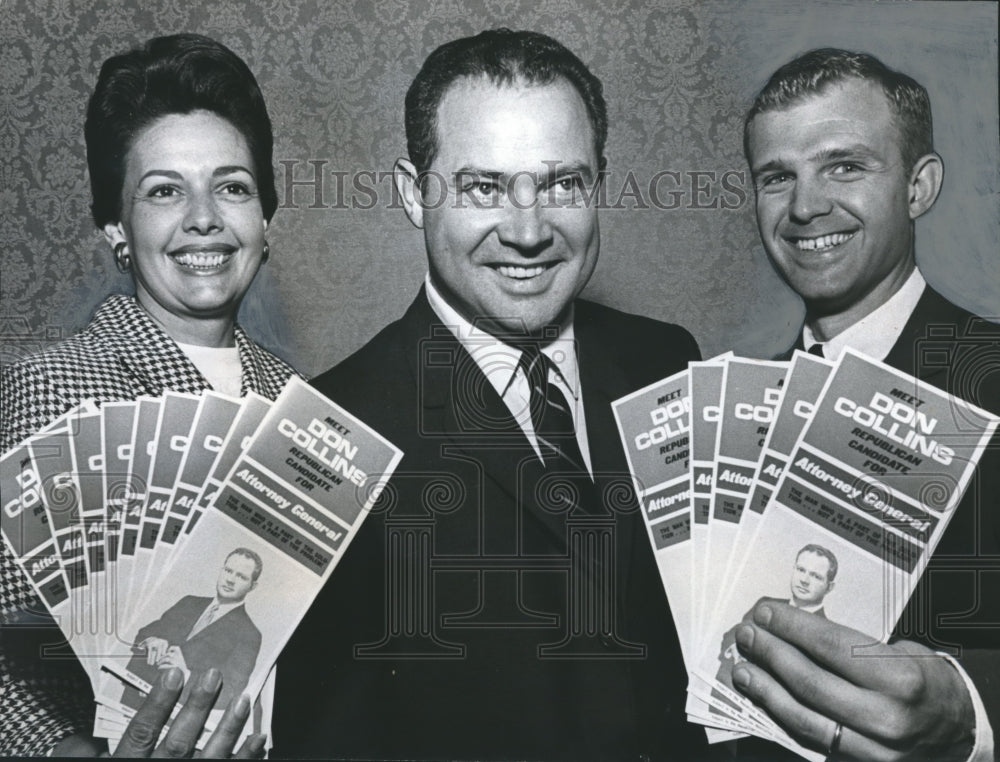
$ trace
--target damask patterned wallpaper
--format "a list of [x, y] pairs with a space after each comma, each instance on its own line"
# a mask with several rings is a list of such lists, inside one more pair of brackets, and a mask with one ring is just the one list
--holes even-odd
[[0, 357], [8, 360], [80, 329], [105, 293], [130, 287], [113, 265], [110, 251], [91, 223], [82, 130], [85, 105], [103, 59], [158, 34], [192, 30], [216, 37], [242, 55], [260, 80], [275, 125], [279, 209], [269, 232], [272, 254], [244, 306], [241, 319], [250, 331], [309, 375], [345, 357], [409, 304], [425, 272], [422, 237], [393, 202], [388, 172], [405, 150], [401, 108], [405, 90], [428, 52], [444, 41], [494, 26], [537, 29], [563, 40], [603, 79], [610, 106], [608, 209], [602, 209], [603, 255], [587, 295], [613, 306], [686, 325], [709, 355], [728, 349], [766, 357], [790, 345], [801, 318], [801, 305], [776, 277], [758, 243], [740, 141], [742, 112], [772, 70], [799, 52], [826, 44], [873, 52], [928, 86], [934, 106], [937, 147], [947, 165], [945, 189], [935, 209], [918, 223], [918, 258], [929, 280], [950, 298], [984, 315], [1000, 315], [997, 78], [997, 9], [993, 3], [705, 2], [698, 0], [610, 3], [557, 0], [432, 0], [423, 2], [286, 0], [250, 3], [229, 0], [134, 2], [127, 0], [0, 0]]

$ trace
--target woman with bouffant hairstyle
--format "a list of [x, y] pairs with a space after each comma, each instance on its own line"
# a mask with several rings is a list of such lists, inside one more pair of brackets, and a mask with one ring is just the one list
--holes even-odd
[[[235, 322], [240, 303], [270, 252], [265, 234], [277, 204], [272, 163], [273, 140], [270, 121], [258, 83], [244, 62], [224, 45], [199, 35], [181, 34], [149, 40], [141, 47], [105, 61], [87, 111], [85, 131], [94, 220], [108, 242], [116, 267], [133, 277], [134, 295], [113, 295], [104, 300], [85, 329], [62, 343], [2, 369], [3, 405], [0, 414], [0, 447], [4, 452], [87, 398], [102, 403], [173, 391], [197, 393], [211, 388], [235, 396], [252, 391], [274, 399], [294, 370], [255, 343]], [[58, 628], [5, 628], [0, 673], [5, 693], [0, 712], [0, 754], [100, 753], [102, 744], [86, 736], [94, 715], [90, 688], [76, 662], [40, 660], [38, 645], [58, 638]], [[0, 598], [4, 623], [18, 623], [40, 608], [29, 583], [4, 546]], [[170, 744], [183, 746], [201, 725], [189, 714], [172, 725]], [[127, 733], [118, 753], [136, 755], [154, 751], [131, 742]], [[264, 739], [252, 737], [241, 754], [262, 754]], [[157, 685], [147, 705], [173, 693], [172, 680], [168, 686]], [[232, 740], [218, 740], [208, 752], [228, 755]], [[149, 708], [138, 722], [158, 721]], [[247, 716], [241, 705], [231, 721]]]

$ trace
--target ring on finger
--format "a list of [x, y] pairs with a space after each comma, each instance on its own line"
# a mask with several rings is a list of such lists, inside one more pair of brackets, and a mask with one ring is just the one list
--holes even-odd
[[843, 728], [843, 724], [837, 721], [827, 752], [827, 759], [833, 759], [838, 754], [842, 737]]

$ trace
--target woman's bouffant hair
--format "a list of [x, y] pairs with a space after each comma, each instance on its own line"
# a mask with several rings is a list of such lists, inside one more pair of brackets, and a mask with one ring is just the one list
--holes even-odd
[[198, 110], [209, 111], [230, 122], [246, 139], [253, 160], [264, 218], [269, 221], [278, 207], [272, 162], [273, 140], [271, 124], [258, 83], [244, 61], [225, 46], [209, 38], [194, 33], [152, 38], [141, 47], [108, 59], [102, 66], [96, 87], [89, 101], [85, 126], [85, 136], [92, 194], [92, 214], [98, 228], [120, 221], [124, 178], [128, 153], [136, 136], [157, 119], [170, 114], [186, 114]]

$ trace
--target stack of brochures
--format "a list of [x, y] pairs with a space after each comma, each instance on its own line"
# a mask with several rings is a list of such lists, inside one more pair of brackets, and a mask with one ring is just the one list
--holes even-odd
[[[280, 651], [346, 549], [401, 458], [400, 450], [296, 377], [273, 403], [253, 394], [237, 400], [214, 392], [82, 405], [0, 457], [2, 538], [89, 673], [97, 700], [95, 734], [116, 743], [161, 670], [178, 666], [189, 678], [180, 702], [211, 666], [222, 671], [223, 687], [205, 734], [217, 725], [225, 705], [241, 695], [264, 698], [244, 733], [267, 731], [272, 669]], [[764, 712], [732, 687], [732, 669], [742, 658], [733, 633], [761, 600], [786, 601], [884, 642], [888, 638], [999, 423], [995, 415], [848, 349], [834, 362], [797, 351], [789, 362], [768, 362], [726, 355], [700, 363], [612, 403], [689, 675], [688, 717], [706, 726], [712, 742], [753, 734], [782, 744], [809, 758], [823, 758], [797, 744]]]
[[735, 642], [735, 632], [762, 600], [784, 601], [864, 633], [877, 643], [887, 640], [963, 493], [999, 419], [932, 386], [849, 349], [835, 362], [798, 351], [789, 362], [760, 361], [726, 355], [701, 363], [612, 403], [689, 676], [687, 713], [690, 720], [707, 726], [711, 742], [752, 734], [780, 743], [810, 759], [823, 759], [795, 742], [762, 710], [733, 688], [732, 670], [743, 658]]
[[[89, 674], [98, 701], [94, 734], [116, 742], [162, 668], [179, 667], [188, 678], [180, 703], [210, 667], [222, 671], [221, 696], [206, 726], [206, 735], [218, 723], [226, 704], [244, 694], [252, 699], [274, 688], [269, 676], [277, 656], [352, 539], [403, 454], [397, 448], [296, 377], [273, 403], [253, 393], [239, 400], [209, 391], [199, 396], [167, 392], [163, 397], [78, 407], [0, 458], [3, 538]], [[257, 711], [244, 733], [266, 731], [269, 719]]]

